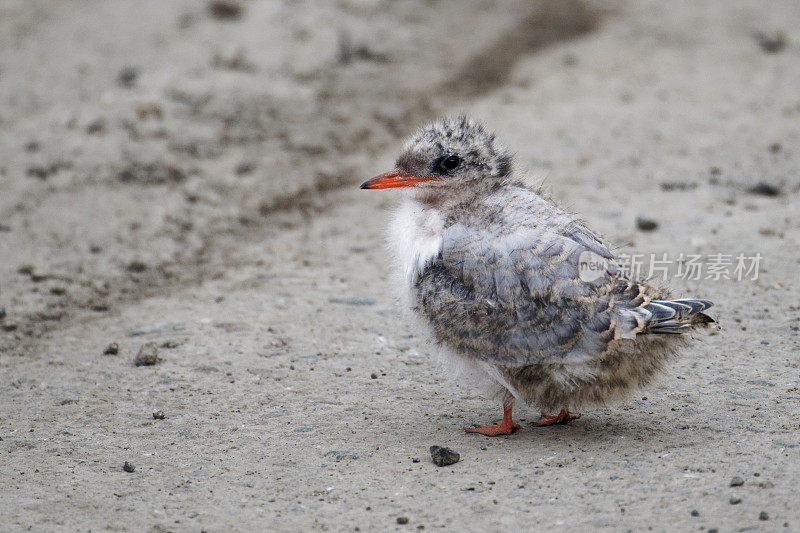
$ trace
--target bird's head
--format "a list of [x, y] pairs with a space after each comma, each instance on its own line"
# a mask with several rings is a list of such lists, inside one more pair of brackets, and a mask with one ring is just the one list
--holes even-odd
[[462, 115], [454, 118], [443, 118], [423, 128], [407, 142], [401, 155], [397, 160], [395, 169], [370, 179], [361, 185], [361, 189], [378, 189], [402, 187], [410, 187], [421, 194], [458, 190], [492, 189], [510, 178], [512, 159], [511, 153], [496, 139], [494, 134], [479, 124]]

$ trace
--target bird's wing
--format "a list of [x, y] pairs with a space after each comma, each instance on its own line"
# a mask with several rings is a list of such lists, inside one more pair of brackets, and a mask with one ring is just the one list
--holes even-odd
[[[498, 364], [518, 366], [553, 361], [582, 361], [602, 353], [608, 343], [621, 333], [616, 326], [620, 277], [613, 255], [594, 234], [577, 221], [541, 226], [535, 224], [508, 226], [499, 224], [482, 227], [455, 224], [444, 230], [441, 254], [425, 270], [417, 281], [417, 309], [431, 320], [437, 338], [477, 358]], [[587, 260], [595, 260], [602, 272], [579, 270]], [[627, 300], [636, 305], [636, 295], [630, 291]]]

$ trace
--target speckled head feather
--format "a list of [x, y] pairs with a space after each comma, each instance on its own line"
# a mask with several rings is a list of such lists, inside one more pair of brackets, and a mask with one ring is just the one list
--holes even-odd
[[406, 143], [403, 152], [398, 158], [396, 166], [404, 174], [418, 176], [430, 176], [438, 179], [422, 184], [417, 188], [461, 187], [470, 182], [474, 188], [476, 183], [482, 183], [486, 187], [496, 187], [510, 178], [512, 170], [512, 154], [496, 137], [481, 124], [463, 115], [441, 119], [422, 128]]

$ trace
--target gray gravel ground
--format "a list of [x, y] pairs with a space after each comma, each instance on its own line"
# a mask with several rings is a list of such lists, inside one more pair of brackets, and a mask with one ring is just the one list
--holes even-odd
[[[240, 15], [196, 2], [5, 1], [0, 8], [0, 308], [0, 518], [0, 529], [169, 531], [498, 529], [792, 531], [800, 529], [796, 489], [800, 473], [800, 255], [800, 5], [792, 1], [609, 2], [417, 1], [243, 2]], [[517, 151], [519, 167], [628, 254], [763, 254], [758, 280], [669, 279], [675, 293], [713, 299], [721, 330], [699, 338], [657, 383], [618, 404], [591, 409], [569, 427], [531, 428], [536, 409], [520, 409], [521, 432], [495, 440], [463, 432], [462, 427], [499, 419], [500, 407], [437, 375], [433, 346], [397, 311], [383, 244], [384, 214], [397, 192], [356, 190], [362, 180], [391, 166], [401, 138], [420, 122], [460, 109], [483, 119]], [[446, 446], [461, 455], [456, 464], [439, 468], [431, 462], [431, 445]], [[157, 364], [134, 366], [135, 358], [146, 342], [157, 350]], [[638, 216], [659, 222], [651, 232], [637, 229]], [[103, 354], [112, 341], [119, 345], [118, 355]]]

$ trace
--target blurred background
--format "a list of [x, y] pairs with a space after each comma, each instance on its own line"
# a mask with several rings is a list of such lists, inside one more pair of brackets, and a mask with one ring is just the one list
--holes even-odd
[[[365, 528], [395, 527], [394, 517], [411, 517], [411, 526], [538, 526], [614, 527], [623, 517], [634, 530], [670, 522], [683, 528], [759, 525], [761, 510], [793, 529], [800, 525], [792, 496], [798, 468], [797, 393], [800, 148], [800, 4], [795, 0], [706, 0], [693, 2], [569, 0], [348, 0], [326, 1], [207, 0], [1, 0], [0, 5], [0, 371], [4, 380], [0, 436], [13, 460], [0, 470], [13, 490], [3, 514], [17, 526], [127, 528], [142, 512], [159, 529], [231, 525], [256, 528], [265, 513], [297, 516], [297, 528], [340, 527], [343, 514]], [[441, 114], [464, 111], [487, 123], [517, 154], [517, 167], [626, 253], [764, 254], [759, 280], [669, 280], [676, 293], [713, 299], [725, 334], [713, 336], [659, 387], [624, 407], [648, 414], [626, 426], [612, 407], [563, 431], [584, 453], [577, 464], [556, 436], [529, 435], [515, 456], [461, 435], [460, 426], [491, 420], [496, 406], [439, 382], [422, 336], [397, 318], [382, 241], [385, 210], [396, 196], [356, 190], [362, 181], [391, 167], [405, 135]], [[426, 453], [430, 433], [438, 431], [459, 446], [472, 468], [431, 487], [429, 465], [405, 464]], [[754, 495], [735, 508], [727, 502], [730, 473], [770, 476], [768, 488], [746, 480]], [[161, 347], [160, 365], [134, 370], [131, 360], [145, 340]], [[549, 493], [528, 476], [541, 469], [554, 481]], [[132, 477], [119, 468], [130, 457], [149, 478]], [[427, 505], [443, 491], [451, 496], [440, 514]], [[149, 411], [169, 411], [157, 434]], [[722, 459], [708, 443], [726, 441], [724, 454], [746, 459]], [[120, 344], [120, 358], [101, 354], [111, 341]], [[699, 523], [689, 510], [699, 500], [706, 505]], [[532, 500], [546, 507], [525, 523]], [[499, 493], [508, 513], [493, 516]], [[90, 509], [118, 510], [109, 521]], [[377, 451], [389, 441], [401, 457]], [[192, 463], [207, 449], [203, 473]], [[444, 414], [413, 424], [424, 411]], [[685, 421], [685, 434], [673, 428], [676, 415]], [[527, 484], [542, 491], [520, 494], [516, 487]], [[628, 477], [625, 490], [608, 481]], [[365, 495], [363, 478], [375, 478]]]

